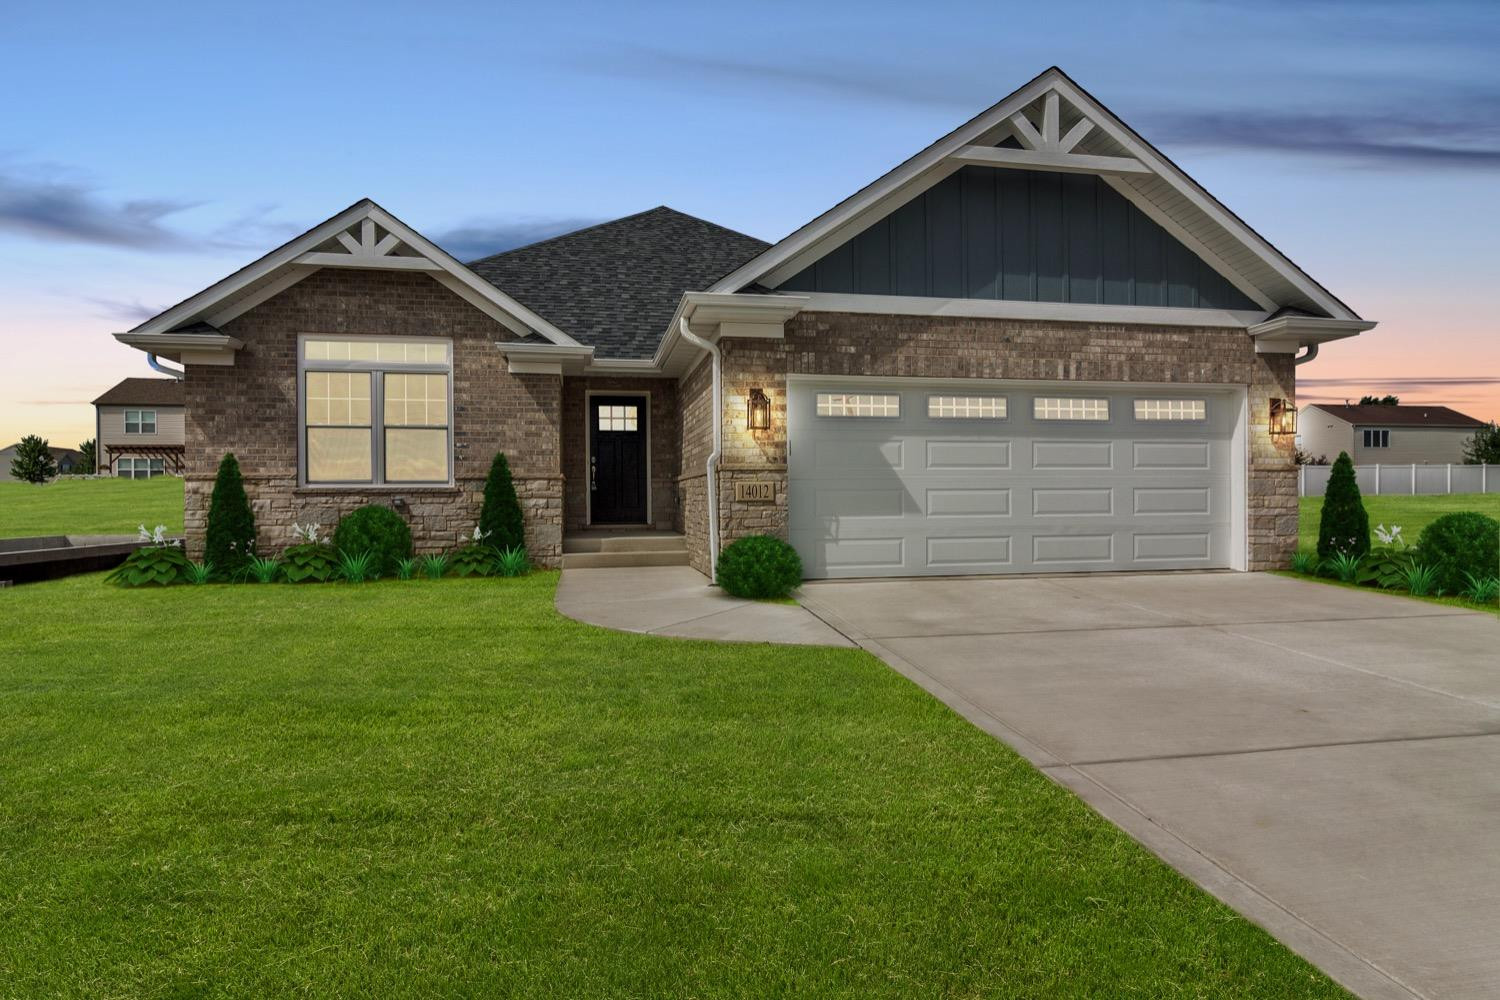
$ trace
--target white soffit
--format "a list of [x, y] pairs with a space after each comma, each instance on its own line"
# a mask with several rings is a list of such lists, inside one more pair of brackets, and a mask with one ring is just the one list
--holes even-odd
[[[1358, 320], [1357, 315], [1270, 244], [1055, 66], [715, 283], [712, 292], [733, 292], [757, 282], [774, 287], [965, 165], [978, 164], [999, 168], [1046, 169], [1097, 174], [1268, 312], [1289, 305], [1344, 320]], [[998, 143], [1014, 135], [1023, 150], [989, 151]]]

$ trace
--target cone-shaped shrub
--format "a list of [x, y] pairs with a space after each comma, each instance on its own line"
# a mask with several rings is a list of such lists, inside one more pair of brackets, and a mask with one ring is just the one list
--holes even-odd
[[1331, 469], [1321, 513], [1317, 550], [1320, 559], [1328, 559], [1340, 554], [1361, 557], [1368, 553], [1370, 548], [1370, 535], [1368, 519], [1356, 480], [1354, 465], [1347, 452], [1341, 452]]
[[213, 565], [218, 576], [228, 579], [237, 579], [254, 553], [255, 526], [254, 519], [243, 485], [241, 473], [235, 455], [226, 453], [220, 463], [212, 493], [206, 530], [204, 561]]
[[507, 459], [504, 453], [496, 453], [486, 480], [483, 501], [478, 523], [484, 536], [483, 543], [501, 551], [524, 546], [524, 523], [521, 509], [513, 483]]

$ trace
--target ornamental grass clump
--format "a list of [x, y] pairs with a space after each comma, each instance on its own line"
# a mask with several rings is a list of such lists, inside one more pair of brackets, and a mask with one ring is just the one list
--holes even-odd
[[396, 578], [400, 580], [411, 580], [414, 576], [420, 564], [420, 560], [415, 557], [407, 557], [399, 560], [397, 564], [396, 573]]
[[281, 565], [280, 560], [273, 557], [260, 557], [252, 556], [246, 567], [246, 578], [262, 584], [274, 582]]
[[525, 548], [520, 546], [513, 546], [500, 552], [494, 563], [496, 571], [501, 577], [518, 577], [526, 575], [530, 569], [530, 564]]
[[199, 561], [190, 561], [184, 576], [187, 582], [194, 585], [203, 585], [212, 581], [214, 574], [214, 568], [211, 562]]
[[1319, 558], [1327, 561], [1340, 554], [1350, 555], [1358, 559], [1370, 550], [1370, 531], [1368, 520], [1356, 479], [1354, 465], [1347, 452], [1341, 452], [1331, 469], [1321, 513], [1317, 549]]
[[410, 530], [405, 520], [394, 509], [374, 504], [358, 508], [343, 516], [336, 526], [333, 537], [334, 545], [341, 555], [351, 553], [370, 553], [376, 576], [395, 575], [400, 559], [412, 556], [412, 540]]
[[378, 569], [376, 554], [370, 550], [357, 553], [341, 552], [339, 557], [338, 572], [339, 578], [349, 583], [360, 583], [375, 579], [381, 575]]
[[424, 574], [428, 579], [441, 579], [446, 573], [448, 569], [448, 557], [441, 553], [424, 556], [421, 561], [421, 567]]
[[1300, 574], [1311, 575], [1316, 573], [1319, 561], [1315, 552], [1297, 551], [1291, 558], [1290, 567], [1292, 571]]
[[724, 549], [717, 562], [717, 583], [732, 596], [759, 599], [774, 599], [787, 597], [802, 581], [802, 565], [796, 551], [786, 542], [768, 535], [754, 535], [739, 539]]
[[1357, 582], [1358, 573], [1362, 557], [1346, 552], [1340, 552], [1325, 560], [1322, 566], [1342, 582], [1351, 583]]
[[1434, 593], [1437, 579], [1437, 573], [1436, 568], [1425, 564], [1414, 563], [1408, 566], [1403, 576], [1403, 582], [1406, 589], [1412, 596], [1427, 596]]
[[1482, 605], [1495, 604], [1500, 598], [1500, 576], [1493, 575], [1486, 577], [1465, 572], [1466, 585], [1461, 592], [1462, 596], [1469, 600]]

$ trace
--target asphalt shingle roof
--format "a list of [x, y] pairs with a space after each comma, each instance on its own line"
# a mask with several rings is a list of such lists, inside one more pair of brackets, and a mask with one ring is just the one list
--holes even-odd
[[474, 261], [467, 267], [583, 344], [594, 346], [600, 358], [643, 358], [652, 356], [684, 291], [702, 290], [769, 246], [765, 242], [663, 206]]
[[1454, 428], [1477, 428], [1485, 426], [1484, 422], [1444, 406], [1366, 404], [1362, 405], [1333, 405], [1320, 403], [1312, 405], [1353, 425], [1362, 426], [1412, 427], [1423, 426]]
[[182, 406], [186, 404], [182, 381], [170, 378], [132, 377], [121, 381], [93, 401], [93, 405], [131, 405]]

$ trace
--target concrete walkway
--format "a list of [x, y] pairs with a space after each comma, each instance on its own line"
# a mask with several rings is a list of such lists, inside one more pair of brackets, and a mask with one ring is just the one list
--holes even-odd
[[558, 611], [575, 620], [620, 630], [687, 638], [810, 645], [853, 646], [852, 642], [799, 605], [739, 600], [712, 586], [705, 576], [686, 566], [564, 569], [555, 598]]
[[985, 730], [1005, 741], [1181, 872], [1268, 930], [1360, 996], [1387, 998], [1486, 998], [1500, 995], [1500, 622], [1482, 613], [1264, 574], [1178, 574], [1034, 578], [821, 582], [805, 585], [803, 604]]

